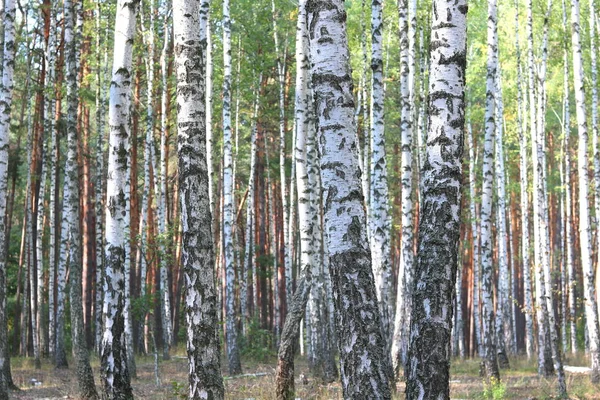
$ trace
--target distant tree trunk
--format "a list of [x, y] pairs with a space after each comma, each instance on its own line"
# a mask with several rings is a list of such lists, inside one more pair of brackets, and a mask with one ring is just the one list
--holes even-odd
[[[452, 309], [459, 253], [462, 162], [465, 114], [465, 89], [467, 6], [465, 0], [450, 4], [436, 0], [433, 4], [434, 10], [445, 8], [445, 12], [433, 13], [431, 44], [429, 122], [426, 157], [421, 172], [422, 202], [419, 225], [419, 245], [414, 276], [409, 358], [409, 369], [406, 394], [408, 399], [449, 399], [449, 364], [452, 323]], [[443, 44], [437, 47], [434, 43]]]
[[495, 124], [500, 122], [495, 120], [495, 97], [496, 87], [495, 83], [497, 64], [496, 52], [497, 44], [497, 11], [496, 0], [488, 0], [487, 43], [487, 70], [486, 93], [485, 131], [483, 158], [483, 175], [481, 209], [481, 258], [484, 340], [484, 364], [486, 379], [500, 379], [494, 334], [493, 285], [492, 281], [493, 269], [492, 251], [493, 247], [492, 232], [492, 202], [493, 196], [492, 192], [494, 175], [493, 168], [493, 157]]
[[174, 0], [173, 5], [173, 18], [177, 83], [177, 107], [179, 174], [179, 185], [181, 205], [181, 218], [183, 230], [182, 243], [182, 262], [186, 285], [184, 299], [187, 328], [187, 350], [189, 366], [189, 398], [224, 399], [224, 390], [220, 367], [220, 351], [217, 321], [217, 296], [214, 285], [214, 260], [209, 193], [208, 169], [206, 163], [206, 119], [204, 101], [206, 95], [204, 82], [206, 44], [201, 40], [200, 13], [200, 1]]
[[496, 42], [496, 74], [495, 78], [496, 86], [495, 96], [496, 100], [495, 115], [495, 166], [494, 170], [497, 192], [497, 218], [496, 222], [497, 232], [496, 238], [498, 245], [498, 285], [496, 295], [497, 302], [496, 313], [496, 345], [499, 363], [501, 368], [509, 368], [510, 364], [507, 355], [507, 343], [510, 343], [511, 332], [510, 325], [509, 273], [508, 262], [506, 213], [506, 186], [503, 149], [503, 101], [502, 96], [501, 73], [498, 48]]
[[126, 255], [128, 244], [127, 210], [129, 203], [129, 193], [127, 185], [130, 150], [129, 142], [131, 133], [130, 118], [130, 105], [132, 74], [132, 55], [136, 16], [139, 1], [119, 0], [117, 4], [115, 27], [115, 39], [112, 78], [110, 89], [109, 124], [110, 128], [109, 141], [109, 154], [107, 176], [106, 225], [106, 268], [105, 266], [103, 316], [105, 323], [101, 354], [102, 376], [105, 394], [108, 398], [127, 399], [133, 398], [128, 367], [125, 331], [125, 286], [128, 281], [126, 277]]
[[229, 373], [231, 375], [236, 375], [242, 372], [239, 349], [237, 341], [237, 332], [235, 310], [235, 296], [234, 287], [235, 273], [233, 231], [234, 212], [233, 205], [232, 145], [231, 112], [231, 22], [229, 12], [229, 0], [223, 0], [223, 51], [224, 63], [223, 92], [223, 207], [223, 240], [225, 264], [226, 298], [226, 337]]
[[470, 120], [470, 118], [467, 124], [467, 136], [469, 152], [469, 175], [470, 211], [473, 253], [472, 261], [473, 265], [473, 322], [474, 326], [477, 356], [484, 357], [483, 348], [483, 339], [481, 334], [480, 305], [480, 247], [480, 240], [478, 232], [478, 219], [476, 203], [476, 189], [477, 179], [475, 171], [476, 160], [475, 155], [476, 150]]
[[313, 86], [317, 112], [320, 150], [321, 176], [323, 187], [325, 225], [336, 312], [338, 343], [340, 352], [343, 393], [345, 399], [391, 399], [389, 380], [391, 376], [391, 361], [382, 332], [367, 236], [367, 228], [357, 156], [353, 149], [356, 138], [356, 128], [353, 123], [354, 102], [352, 95], [352, 81], [350, 72], [348, 42], [346, 34], [346, 15], [343, 2], [339, 0], [321, 1], [309, 0], [307, 6]]
[[401, 75], [400, 79], [401, 101], [401, 143], [402, 147], [401, 170], [402, 202], [402, 236], [400, 248], [400, 266], [398, 274], [398, 283], [396, 299], [396, 308], [393, 339], [392, 344], [392, 359], [394, 375], [398, 377], [401, 364], [406, 366], [409, 337], [412, 293], [414, 248], [413, 223], [412, 180], [413, 180], [412, 159], [413, 146], [412, 141], [413, 116], [411, 108], [411, 88], [410, 76], [415, 73], [410, 69], [415, 67], [410, 64], [409, 47], [409, 22], [407, 16], [409, 5], [409, 0], [401, 0], [398, 5], [400, 26]]
[[161, 142], [160, 165], [160, 180], [159, 211], [158, 220], [160, 240], [160, 262], [159, 266], [160, 284], [161, 291], [160, 296], [160, 305], [163, 334], [163, 359], [168, 360], [171, 342], [171, 312], [168, 279], [167, 250], [167, 243], [169, 239], [166, 235], [167, 233], [167, 181], [168, 177], [167, 162], [167, 141], [168, 129], [167, 125], [168, 99], [168, 91], [167, 80], [168, 74], [167, 61], [167, 53], [169, 45], [169, 34], [168, 17], [165, 13], [164, 26], [165, 36], [160, 60], [162, 84], [161, 93]]
[[[600, 135], [598, 119], [598, 80], [597, 57], [598, 50], [596, 44], [596, 28], [598, 15], [596, 13], [595, 0], [589, 0], [589, 13], [590, 61], [590, 70], [591, 112], [591, 126], [593, 155], [594, 187], [595, 210], [596, 220], [596, 266], [600, 261], [600, 231], [600, 145], [599, 143]], [[600, 273], [596, 273], [596, 291], [600, 290]]]
[[389, 335], [390, 330], [389, 313], [389, 283], [391, 279], [390, 250], [390, 236], [391, 222], [388, 209], [388, 189], [384, 129], [384, 96], [382, 48], [383, 14], [383, 0], [372, 0], [371, 27], [372, 34], [371, 49], [372, 88], [371, 97], [371, 123], [370, 202], [369, 217], [370, 241], [373, 271], [381, 319], [382, 333], [385, 346], [388, 348], [390, 340]]
[[[570, 76], [569, 71], [569, 65], [568, 42], [565, 45], [563, 57], [564, 70], [563, 85], [563, 109], [564, 113], [563, 126], [563, 144], [564, 166], [564, 188], [565, 218], [564, 225], [565, 233], [566, 261], [565, 266], [568, 276], [568, 297], [570, 340], [571, 353], [575, 354], [577, 350], [576, 306], [576, 277], [574, 259], [574, 235], [572, 229], [572, 210], [571, 165], [571, 151], [570, 146], [571, 126], [569, 96], [570, 92], [569, 81]], [[567, 22], [567, 12], [565, 0], [562, 1], [563, 15], [563, 27], [566, 35], [568, 35], [569, 26]]]
[[590, 358], [592, 371], [591, 378], [592, 382], [600, 382], [600, 336], [598, 322], [598, 308], [594, 283], [594, 275], [592, 259], [592, 249], [588, 194], [589, 190], [588, 165], [588, 157], [587, 153], [588, 143], [588, 132], [587, 127], [582, 55], [580, 33], [580, 11], [579, 0], [573, 0], [571, 4], [572, 48], [574, 85], [579, 139], [578, 150], [579, 206], [579, 225], [581, 260], [585, 298], [585, 314], [590, 346]]
[[14, 75], [14, 61], [16, 45], [15, 40], [15, 0], [4, 0], [4, 17], [3, 21], [4, 33], [2, 75], [2, 84], [0, 88], [0, 217], [0, 254], [0, 400], [8, 399], [8, 388], [13, 384], [10, 372], [10, 363], [8, 341], [8, 328], [6, 300], [6, 236], [5, 215], [7, 202], [9, 137]]
[[521, 253], [524, 293], [524, 310], [526, 330], [525, 341], [527, 358], [530, 360], [533, 355], [534, 351], [533, 320], [532, 315], [534, 311], [532, 301], [531, 277], [529, 229], [529, 202], [528, 185], [527, 148], [527, 138], [525, 134], [525, 124], [523, 120], [524, 108], [523, 89], [521, 69], [521, 55], [519, 41], [519, 24], [518, 1], [515, 1], [516, 12], [515, 23], [515, 29], [517, 33], [515, 36], [515, 43], [517, 58], [517, 101], [518, 105], [517, 120], [517, 131], [519, 139], [520, 149], [520, 197], [521, 219]]
[[[96, 37], [96, 57], [97, 67], [95, 75], [96, 83], [96, 121], [97, 137], [96, 160], [95, 192], [96, 228], [96, 269], [95, 292], [95, 350], [100, 355], [103, 328], [102, 319], [102, 286], [104, 271], [104, 200], [104, 168], [105, 146], [105, 135], [104, 131], [105, 119], [105, 93], [102, 89], [104, 81], [102, 78], [101, 46], [100, 33]], [[101, 28], [101, 0], [96, 0], [96, 11], [95, 20], [97, 33], [99, 33]], [[107, 49], [105, 46], [104, 55], [104, 65], [108, 64]]]

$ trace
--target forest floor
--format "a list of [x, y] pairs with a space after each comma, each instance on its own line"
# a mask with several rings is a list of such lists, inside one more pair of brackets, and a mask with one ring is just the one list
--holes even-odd
[[[517, 358], [512, 360], [512, 370], [502, 371], [502, 383], [493, 387], [485, 387], [483, 379], [479, 375], [479, 360], [453, 361], [451, 373], [451, 399], [528, 399], [533, 400], [552, 399], [555, 392], [556, 382], [554, 378], [541, 378], [536, 374], [536, 363]], [[72, 361], [70, 369], [56, 370], [46, 361], [41, 370], [34, 369], [30, 359], [15, 358], [11, 360], [13, 380], [22, 390], [11, 392], [11, 399], [22, 400], [42, 399], [46, 400], [77, 399], [77, 384]], [[185, 399], [187, 366], [183, 354], [176, 354], [168, 361], [160, 361], [160, 385], [156, 386], [153, 357], [136, 357], [138, 377], [132, 381], [135, 398], [152, 400], [167, 399]], [[274, 395], [276, 358], [268, 355], [259, 361], [244, 359], [243, 363], [245, 376], [231, 377], [225, 375], [226, 399], [245, 399], [266, 400], [275, 399]], [[296, 398], [304, 400], [313, 399], [341, 399], [341, 388], [339, 382], [325, 384], [310, 376], [305, 358], [299, 356], [296, 360], [296, 375], [305, 374], [309, 381], [304, 384], [300, 378], [296, 379]], [[570, 399], [600, 399], [600, 386], [591, 385], [588, 375], [567, 373], [567, 382]], [[588, 362], [584, 359], [567, 360], [566, 365], [586, 366]], [[92, 361], [97, 385], [99, 385], [99, 367], [97, 358]], [[404, 383], [400, 382], [394, 399], [403, 399]]]

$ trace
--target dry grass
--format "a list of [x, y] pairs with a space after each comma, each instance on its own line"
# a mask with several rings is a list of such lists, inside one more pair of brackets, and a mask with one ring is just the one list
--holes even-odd
[[[513, 369], [502, 372], [502, 386], [493, 391], [488, 388], [486, 397], [483, 379], [479, 375], [479, 360], [453, 361], [451, 376], [451, 395], [453, 399], [485, 399], [495, 395], [495, 399], [552, 399], [555, 394], [556, 383], [554, 378], [548, 379], [539, 377], [536, 372], [536, 364], [521, 358], [511, 360]], [[43, 399], [76, 399], [77, 387], [76, 378], [72, 368], [67, 370], [55, 370], [47, 361], [41, 370], [35, 370], [29, 359], [11, 359], [14, 382], [23, 390], [12, 393], [11, 398], [20, 400]], [[183, 398], [177, 395], [185, 393], [187, 365], [183, 354], [175, 354], [171, 360], [160, 362], [161, 386], [155, 386], [153, 359], [149, 357], [137, 357], [138, 378], [132, 381], [136, 399], [158, 400]], [[227, 399], [244, 399], [269, 400], [274, 399], [275, 371], [276, 359], [270, 358], [262, 361], [244, 360], [244, 372], [257, 376], [228, 377], [224, 369]], [[296, 382], [296, 397], [304, 400], [313, 399], [341, 399], [341, 388], [339, 382], [326, 384], [310, 377], [305, 359], [296, 358], [296, 377], [303, 373], [308, 377], [308, 384], [303, 384], [298, 378]], [[567, 374], [568, 393], [572, 399], [600, 400], [600, 386], [591, 385], [588, 377], [584, 375]], [[583, 356], [567, 360], [568, 365], [588, 365]], [[100, 388], [98, 360], [94, 359], [92, 365]], [[403, 398], [404, 383], [400, 382], [395, 399]], [[41, 382], [40, 386], [32, 386], [31, 379]]]

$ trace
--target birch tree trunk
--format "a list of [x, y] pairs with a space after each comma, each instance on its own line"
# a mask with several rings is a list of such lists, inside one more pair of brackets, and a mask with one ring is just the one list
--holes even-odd
[[452, 307], [458, 260], [458, 245], [460, 234], [460, 203], [465, 112], [464, 100], [466, 57], [467, 4], [463, 0], [450, 4], [436, 0], [433, 4], [434, 11], [432, 23], [430, 75], [429, 128], [427, 140], [427, 151], [421, 173], [422, 201], [422, 217], [419, 222], [419, 244], [413, 289], [409, 361], [410, 366], [407, 383], [407, 399], [449, 399], [449, 364], [452, 323]]
[[77, 1], [65, 0], [64, 4], [65, 26], [64, 36], [66, 55], [65, 59], [67, 91], [67, 102], [68, 112], [66, 124], [68, 143], [68, 150], [65, 168], [65, 178], [63, 202], [63, 224], [67, 223], [68, 262], [70, 285], [71, 334], [73, 342], [73, 350], [76, 362], [76, 370], [80, 397], [87, 399], [98, 399], [95, 386], [93, 373], [90, 363], [86, 340], [84, 333], [84, 325], [82, 301], [82, 276], [81, 239], [79, 221], [79, 207], [80, 203], [79, 182], [79, 175], [77, 157], [78, 148], [77, 115], [79, 99], [79, 85], [78, 76], [80, 51], [78, 38], [81, 34], [82, 26], [79, 13], [82, 13], [82, 4]]
[[388, 189], [385, 144], [384, 127], [384, 96], [382, 48], [383, 14], [383, 0], [372, 0], [371, 29], [372, 34], [371, 53], [372, 84], [371, 101], [371, 128], [370, 197], [369, 221], [372, 264], [381, 318], [382, 333], [386, 349], [389, 344], [389, 302], [389, 284], [391, 280], [390, 251], [390, 233], [391, 223], [388, 208]]
[[400, 265], [396, 301], [396, 308], [393, 339], [392, 344], [392, 359], [394, 374], [398, 377], [401, 364], [406, 365], [406, 355], [408, 348], [408, 335], [410, 328], [411, 302], [412, 293], [414, 249], [413, 236], [413, 222], [412, 183], [413, 176], [412, 163], [412, 125], [413, 117], [411, 108], [412, 84], [414, 64], [411, 58], [410, 52], [409, 21], [407, 17], [410, 0], [400, 0], [398, 5], [400, 33], [401, 75], [400, 79], [401, 101], [401, 144], [402, 152], [401, 165], [402, 205], [402, 240], [400, 250]]
[[[97, 67], [95, 72], [96, 86], [96, 117], [97, 137], [96, 160], [95, 195], [96, 225], [96, 262], [95, 299], [95, 351], [100, 355], [103, 328], [102, 307], [102, 286], [104, 271], [104, 215], [103, 211], [104, 203], [104, 170], [105, 136], [104, 130], [105, 120], [105, 93], [103, 89], [101, 54], [101, 48], [100, 33], [96, 37], [96, 57]], [[97, 0], [95, 20], [97, 33], [101, 31], [101, 1]], [[105, 47], [104, 58], [104, 67], [108, 64], [107, 50]], [[50, 285], [51, 291], [53, 286]]]
[[475, 156], [475, 147], [470, 119], [467, 125], [467, 136], [469, 152], [469, 179], [470, 207], [471, 227], [473, 246], [473, 319], [476, 345], [477, 355], [483, 358], [483, 341], [481, 333], [480, 304], [480, 240], [478, 232], [478, 218], [476, 204], [476, 186], [477, 180], [475, 172], [476, 159]]
[[[493, 245], [492, 232], [492, 194], [494, 174], [493, 169], [493, 157], [495, 124], [500, 122], [495, 120], [495, 97], [496, 87], [495, 83], [497, 64], [496, 54], [497, 42], [497, 9], [496, 0], [488, 0], [487, 43], [487, 68], [486, 91], [485, 132], [483, 159], [483, 175], [481, 209], [481, 259], [484, 337], [484, 365], [485, 373], [487, 380], [500, 379], [494, 334], [493, 285], [492, 280], [493, 273], [492, 256]], [[434, 73], [432, 68], [430, 73]]]
[[571, 7], [572, 47], [574, 84], [579, 141], [578, 148], [579, 212], [579, 226], [581, 261], [583, 273], [586, 323], [589, 336], [590, 358], [592, 371], [591, 380], [596, 383], [600, 381], [600, 336], [598, 324], [598, 308], [594, 284], [594, 273], [592, 263], [592, 247], [588, 195], [589, 187], [587, 150], [588, 146], [588, 135], [586, 115], [585, 95], [580, 30], [580, 9], [579, 0], [572, 0]]
[[498, 257], [498, 282], [496, 316], [496, 347], [500, 368], [510, 368], [507, 352], [507, 343], [510, 343], [511, 335], [510, 320], [509, 277], [506, 220], [506, 187], [503, 148], [503, 106], [500, 65], [498, 61], [499, 55], [496, 42], [496, 74], [495, 78], [496, 88], [495, 95], [496, 99], [495, 116], [495, 166], [494, 170], [497, 190], [497, 219], [496, 223], [497, 229]]
[[162, 87], [161, 100], [161, 142], [160, 165], [160, 184], [159, 207], [159, 234], [162, 238], [160, 246], [161, 254], [160, 262], [161, 316], [163, 327], [163, 359], [168, 360], [170, 357], [169, 353], [172, 340], [171, 309], [170, 302], [167, 267], [167, 249], [166, 244], [168, 240], [166, 236], [167, 232], [167, 166], [167, 137], [168, 133], [167, 118], [167, 103], [168, 99], [167, 72], [167, 53], [169, 45], [169, 35], [168, 16], [166, 12], [164, 22], [164, 27], [165, 35], [163, 47], [160, 60], [161, 66]]
[[527, 157], [527, 138], [525, 134], [525, 124], [523, 120], [523, 90], [521, 68], [521, 55], [519, 41], [519, 22], [518, 1], [515, 1], [515, 6], [517, 11], [515, 19], [515, 29], [517, 33], [515, 36], [515, 43], [517, 59], [517, 101], [518, 105], [517, 120], [517, 131], [520, 147], [520, 159], [519, 163], [520, 171], [520, 196], [521, 218], [521, 252], [524, 294], [524, 310], [526, 330], [525, 341], [527, 358], [530, 360], [534, 352], [533, 321], [533, 309], [530, 270], [529, 215], [528, 174]]
[[312, 75], [318, 122], [321, 174], [325, 200], [324, 213], [337, 324], [343, 394], [345, 399], [391, 399], [389, 380], [391, 376], [391, 361], [383, 339], [371, 261], [370, 250], [367, 245], [367, 228], [358, 163], [358, 156], [353, 148], [356, 137], [356, 128], [353, 123], [354, 103], [352, 93], [352, 80], [350, 72], [348, 42], [346, 34], [346, 15], [343, 2], [339, 0], [310, 0], [307, 5]]
[[[2, 82], [0, 94], [0, 217], [5, 215], [7, 202], [9, 134], [14, 76], [15, 38], [15, 0], [4, 0], [4, 17], [3, 21], [4, 35], [2, 74]], [[9, 355], [6, 298], [6, 248], [4, 244], [6, 240], [6, 233], [5, 218], [1, 217], [0, 222], [0, 400], [8, 400], [8, 389], [12, 382], [10, 371], [10, 360]]]
[[206, 44], [201, 39], [200, 14], [200, 1], [173, 0], [173, 18], [177, 83], [179, 182], [181, 205], [181, 218], [183, 230], [182, 245], [182, 262], [186, 285], [184, 299], [187, 328], [187, 350], [189, 366], [189, 398], [224, 399], [224, 390], [220, 367], [220, 349], [217, 322], [217, 296], [214, 285], [214, 259], [209, 196], [209, 179], [206, 161], [206, 119], [204, 101], [206, 95], [204, 85]]
[[132, 54], [135, 29], [135, 22], [139, 1], [119, 0], [117, 4], [112, 76], [110, 88], [109, 119], [109, 152], [107, 176], [106, 225], [106, 268], [105, 266], [103, 316], [105, 325], [102, 343], [101, 359], [104, 390], [106, 397], [120, 399], [133, 399], [128, 367], [125, 331], [125, 313], [126, 255], [128, 244], [127, 210], [129, 203], [129, 194], [127, 182], [130, 153], [130, 103], [132, 79]]
[[223, 91], [223, 200], [223, 240], [225, 264], [226, 298], [226, 337], [229, 375], [237, 375], [242, 373], [239, 349], [237, 341], [237, 332], [235, 310], [235, 296], [234, 287], [235, 273], [233, 231], [234, 212], [233, 205], [232, 137], [231, 118], [231, 22], [229, 12], [229, 0], [223, 0], [223, 50], [224, 62]]
[[[568, 276], [568, 297], [570, 340], [571, 354], [577, 353], [576, 303], [576, 275], [575, 266], [573, 262], [574, 256], [573, 251], [574, 251], [572, 223], [571, 152], [570, 146], [571, 126], [570, 107], [569, 96], [570, 92], [569, 81], [570, 76], [569, 71], [569, 65], [568, 42], [566, 42], [563, 57], [564, 70], [563, 85], [563, 110], [564, 114], [563, 123], [564, 184], [565, 222], [564, 221], [566, 254], [565, 259], [565, 266]], [[569, 26], [567, 22], [567, 16], [566, 1], [562, 0], [562, 5], [563, 29], [564, 27], [565, 36], [568, 35]]]
[[[598, 123], [598, 80], [597, 59], [596, 32], [597, 17], [595, 6], [595, 0], [589, 0], [589, 13], [590, 61], [590, 77], [591, 105], [591, 121], [592, 141], [593, 155], [594, 177], [594, 188], [596, 231], [596, 266], [600, 261], [600, 234], [600, 201], [600, 147], [599, 143], [600, 135]], [[596, 290], [600, 289], [600, 274], [596, 275]]]

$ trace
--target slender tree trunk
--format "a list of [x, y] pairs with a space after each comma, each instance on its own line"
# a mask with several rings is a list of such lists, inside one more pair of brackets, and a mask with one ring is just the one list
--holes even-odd
[[[569, 71], [569, 65], [568, 42], [565, 45], [563, 60], [564, 67], [563, 88], [563, 110], [564, 114], [563, 123], [563, 144], [564, 166], [564, 186], [565, 222], [564, 220], [566, 256], [565, 254], [565, 268], [568, 275], [568, 298], [570, 338], [570, 346], [572, 355], [577, 352], [576, 304], [576, 279], [574, 259], [574, 234], [572, 230], [572, 204], [571, 171], [571, 151], [570, 147], [571, 123], [569, 97], [570, 92], [569, 81], [570, 76]], [[567, 12], [565, 0], [562, 1], [563, 21], [563, 27], [566, 35], [568, 35], [569, 26], [567, 22]]]
[[506, 219], [506, 186], [503, 149], [503, 104], [501, 80], [501, 73], [498, 48], [496, 42], [496, 74], [495, 78], [496, 88], [495, 95], [496, 99], [495, 116], [495, 165], [494, 169], [497, 192], [497, 218], [496, 225], [497, 229], [498, 257], [498, 282], [496, 314], [496, 347], [500, 368], [510, 368], [507, 352], [507, 343], [510, 343], [511, 331], [510, 327], [509, 278]]
[[480, 307], [480, 239], [478, 233], [478, 218], [476, 206], [476, 188], [477, 180], [475, 172], [476, 159], [475, 154], [476, 150], [470, 120], [467, 125], [467, 136], [469, 152], [469, 179], [470, 207], [471, 227], [473, 246], [473, 255], [472, 259], [473, 269], [473, 320], [475, 335], [477, 355], [483, 358], [483, 339], [481, 334]]
[[109, 122], [110, 129], [109, 140], [109, 154], [107, 175], [106, 226], [106, 268], [105, 266], [103, 316], [105, 323], [101, 352], [102, 376], [105, 394], [108, 398], [125, 399], [133, 399], [127, 360], [125, 329], [125, 315], [126, 255], [128, 243], [128, 222], [125, 216], [129, 203], [129, 193], [127, 186], [128, 166], [130, 155], [130, 147], [129, 143], [131, 132], [130, 119], [130, 104], [132, 77], [132, 56], [135, 22], [139, 1], [118, 0], [115, 24], [115, 37], [112, 78], [110, 89]]
[[2, 84], [0, 88], [0, 217], [0, 254], [0, 400], [8, 400], [8, 389], [12, 382], [10, 371], [10, 363], [8, 343], [8, 326], [6, 302], [6, 229], [4, 216], [6, 211], [7, 200], [9, 135], [13, 88], [14, 77], [15, 37], [15, 0], [5, 0], [3, 25], [4, 29], [4, 38], [2, 72]]
[[206, 119], [204, 101], [206, 95], [204, 84], [205, 67], [204, 63], [205, 43], [201, 41], [200, 8], [200, 0], [189, 1], [175, 0], [173, 4], [173, 18], [177, 83], [179, 182], [180, 197], [182, 206], [181, 215], [183, 229], [182, 244], [182, 261], [186, 283], [185, 298], [185, 308], [187, 327], [187, 350], [189, 366], [189, 398], [224, 399], [224, 390], [220, 367], [220, 351], [217, 320], [217, 296], [214, 285], [214, 260], [209, 193], [209, 179], [206, 161]]
[[84, 332], [84, 323], [82, 301], [82, 277], [81, 240], [79, 218], [80, 214], [79, 210], [80, 200], [77, 156], [79, 145], [78, 141], [77, 122], [79, 102], [79, 84], [78, 77], [80, 52], [79, 47], [80, 43], [77, 38], [81, 36], [82, 22], [82, 4], [77, 1], [66, 0], [64, 6], [65, 14], [65, 35], [67, 95], [68, 114], [66, 123], [68, 143], [68, 150], [65, 168], [65, 179], [63, 203], [63, 224], [67, 224], [66, 228], [68, 248], [68, 262], [70, 285], [71, 334], [76, 364], [76, 370], [80, 397], [87, 399], [97, 399], [98, 395], [96, 391], [92, 369], [90, 364], [86, 338]]
[[169, 35], [168, 16], [165, 12], [164, 23], [164, 28], [165, 36], [160, 60], [161, 66], [162, 89], [161, 92], [161, 142], [160, 165], [160, 178], [159, 213], [158, 217], [159, 233], [161, 237], [160, 243], [160, 263], [159, 267], [161, 294], [160, 295], [160, 305], [163, 334], [163, 359], [168, 360], [171, 342], [171, 312], [168, 279], [167, 248], [166, 244], [170, 238], [166, 238], [167, 230], [167, 180], [168, 176], [167, 163], [167, 141], [168, 129], [167, 125], [168, 99], [168, 93], [167, 78], [168, 74], [167, 63], [167, 53], [169, 45]]
[[398, 274], [398, 280], [394, 334], [392, 344], [392, 360], [395, 377], [399, 375], [400, 364], [406, 365], [409, 337], [412, 293], [414, 248], [413, 231], [413, 221], [412, 184], [413, 175], [412, 164], [412, 125], [413, 118], [411, 106], [411, 81], [414, 65], [409, 64], [411, 60], [409, 49], [409, 22], [407, 17], [409, 5], [409, 0], [401, 0], [398, 4], [400, 27], [401, 75], [400, 81], [401, 91], [401, 132], [402, 156], [401, 160], [402, 210], [402, 239], [400, 247], [400, 268]]
[[532, 315], [534, 311], [532, 303], [532, 294], [530, 273], [531, 269], [530, 260], [529, 221], [529, 198], [528, 189], [527, 142], [527, 138], [525, 134], [525, 124], [523, 120], [524, 109], [523, 106], [523, 89], [521, 69], [521, 55], [519, 41], [519, 24], [518, 1], [515, 1], [515, 6], [517, 11], [515, 19], [515, 29], [517, 33], [515, 36], [515, 44], [517, 55], [517, 101], [518, 105], [517, 120], [517, 131], [519, 139], [520, 149], [520, 196], [521, 218], [521, 256], [523, 276], [524, 294], [524, 310], [526, 330], [525, 339], [526, 353], [529, 360], [533, 357], [534, 350], [533, 321]]
[[389, 380], [391, 376], [391, 362], [382, 333], [370, 252], [367, 239], [367, 228], [357, 156], [353, 149], [356, 138], [356, 128], [353, 124], [353, 112], [352, 81], [350, 72], [348, 42], [346, 34], [346, 15], [342, 0], [310, 0], [307, 5], [312, 76], [316, 105], [321, 159], [320, 164], [325, 203], [324, 212], [330, 270], [332, 278], [341, 364], [341, 374], [344, 399], [391, 399]]
[[233, 227], [234, 214], [233, 203], [232, 147], [231, 110], [231, 24], [229, 6], [229, 0], [223, 0], [223, 45], [224, 67], [223, 90], [223, 196], [224, 200], [223, 207], [223, 240], [225, 264], [226, 298], [226, 337], [229, 373], [231, 375], [236, 375], [242, 372], [239, 349], [237, 341], [237, 329], [235, 321], [235, 294], [234, 290], [235, 270], [234, 256]]
[[598, 323], [598, 308], [594, 284], [594, 276], [592, 260], [592, 247], [588, 195], [589, 187], [587, 150], [588, 146], [588, 134], [586, 116], [585, 93], [583, 80], [583, 66], [580, 33], [580, 9], [579, 0], [573, 0], [571, 10], [573, 71], [579, 141], [578, 146], [579, 207], [579, 225], [581, 260], [583, 275], [586, 323], [589, 336], [590, 350], [590, 357], [592, 372], [591, 376], [592, 382], [600, 382], [600, 335]]
[[370, 198], [369, 223], [373, 273], [375, 278], [375, 284], [381, 317], [382, 333], [386, 349], [389, 344], [389, 301], [389, 284], [391, 280], [390, 249], [390, 233], [391, 223], [388, 208], [388, 191], [384, 127], [384, 96], [382, 46], [383, 16], [383, 2], [379, 0], [372, 0], [371, 29], [372, 33], [371, 54], [372, 83], [371, 102], [371, 127]]
[[[466, 2], [462, 1], [451, 4], [435, 1], [433, 5], [434, 10], [443, 8], [447, 11], [433, 14], [432, 27], [431, 60], [428, 145], [425, 162], [421, 171], [422, 203], [419, 225], [419, 244], [413, 289], [409, 361], [410, 367], [407, 384], [407, 399], [449, 399], [449, 366], [452, 313], [459, 250], [462, 161], [465, 113], [464, 92], [465, 86], [467, 10]], [[444, 45], [434, 46], [434, 42]]]
[[493, 168], [493, 158], [495, 123], [502, 123], [495, 120], [495, 97], [496, 87], [495, 83], [497, 64], [496, 54], [497, 42], [497, 11], [496, 0], [488, 0], [487, 40], [487, 69], [486, 92], [485, 133], [483, 159], [483, 176], [481, 208], [481, 261], [482, 283], [484, 342], [484, 365], [485, 375], [488, 380], [500, 380], [494, 333], [493, 285], [492, 280], [493, 271], [492, 256], [493, 247], [492, 230], [492, 191], [494, 175]]

